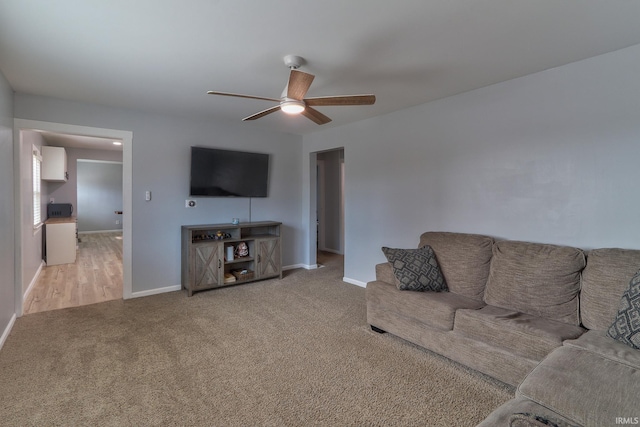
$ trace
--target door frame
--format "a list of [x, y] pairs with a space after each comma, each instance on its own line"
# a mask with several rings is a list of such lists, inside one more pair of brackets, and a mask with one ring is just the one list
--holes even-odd
[[20, 317], [23, 313], [23, 291], [22, 287], [23, 277], [22, 236], [23, 195], [20, 186], [20, 177], [21, 131], [28, 130], [37, 130], [75, 135], [119, 139], [123, 144], [123, 299], [132, 298], [132, 196], [132, 152], [133, 132], [124, 130], [109, 129], [24, 119], [14, 119], [14, 227], [16, 231], [14, 239], [15, 265], [15, 296], [16, 316]]
[[325, 160], [317, 159], [317, 173], [316, 177], [317, 187], [316, 220], [317, 234], [317, 246], [318, 250], [322, 251], [326, 250], [325, 243], [325, 223], [326, 219], [325, 202]]

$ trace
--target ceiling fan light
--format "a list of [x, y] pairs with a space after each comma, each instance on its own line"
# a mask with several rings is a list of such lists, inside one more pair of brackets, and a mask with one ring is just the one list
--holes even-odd
[[288, 114], [299, 114], [305, 110], [305, 106], [304, 102], [296, 100], [288, 100], [282, 102], [280, 106], [282, 111]]

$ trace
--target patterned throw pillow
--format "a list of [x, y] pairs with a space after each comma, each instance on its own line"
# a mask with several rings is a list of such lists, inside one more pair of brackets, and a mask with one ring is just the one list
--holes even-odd
[[432, 291], [436, 292], [445, 291], [449, 291], [436, 259], [434, 252], [430, 246], [426, 245], [419, 249], [398, 249], [383, 247], [382, 250], [388, 261], [392, 264], [394, 275], [398, 280], [397, 287], [401, 290], [424, 291]]
[[629, 283], [629, 287], [622, 296], [620, 302], [619, 309], [615, 320], [608, 330], [607, 335], [623, 343], [636, 349], [640, 349], [640, 271], [638, 271]]

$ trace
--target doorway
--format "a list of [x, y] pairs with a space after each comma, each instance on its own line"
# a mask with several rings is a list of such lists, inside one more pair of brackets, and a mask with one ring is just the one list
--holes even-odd
[[85, 137], [105, 138], [122, 142], [122, 193], [123, 197], [122, 218], [122, 247], [121, 251], [122, 265], [122, 298], [131, 298], [132, 292], [131, 270], [132, 204], [132, 147], [133, 133], [128, 131], [79, 126], [57, 123], [18, 119], [14, 119], [14, 149], [16, 207], [15, 228], [21, 231], [17, 234], [16, 243], [16, 293], [16, 313], [19, 317], [24, 313], [23, 309], [25, 290], [34, 285], [40, 270], [32, 280], [27, 264], [29, 260], [25, 258], [23, 237], [34, 233], [32, 225], [23, 223], [24, 215], [30, 216], [28, 210], [29, 205], [30, 191], [21, 187], [20, 177], [26, 173], [23, 160], [23, 142], [21, 136], [22, 131], [31, 131], [46, 132]]
[[[56, 201], [72, 203], [76, 226], [76, 262], [43, 266], [34, 283], [24, 295], [24, 314], [86, 305], [123, 298], [122, 253], [122, 226], [120, 216], [116, 212], [122, 212], [123, 186], [123, 174], [122, 161], [110, 160], [96, 160], [96, 158], [122, 159], [122, 152], [118, 147], [111, 149], [112, 140], [77, 139], [60, 134], [40, 133], [48, 145], [66, 148], [69, 178], [65, 183], [44, 185], [47, 189], [44, 202], [49, 198]], [[45, 225], [44, 236], [48, 236], [49, 225]], [[54, 186], [60, 187], [55, 191], [51, 191]]]
[[316, 243], [316, 259], [319, 266], [339, 262], [344, 263], [344, 149], [340, 148], [316, 153]]

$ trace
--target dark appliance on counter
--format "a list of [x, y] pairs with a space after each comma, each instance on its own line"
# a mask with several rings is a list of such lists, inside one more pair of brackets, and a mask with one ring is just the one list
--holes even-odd
[[47, 218], [71, 217], [73, 212], [73, 207], [71, 203], [49, 203], [47, 206]]

